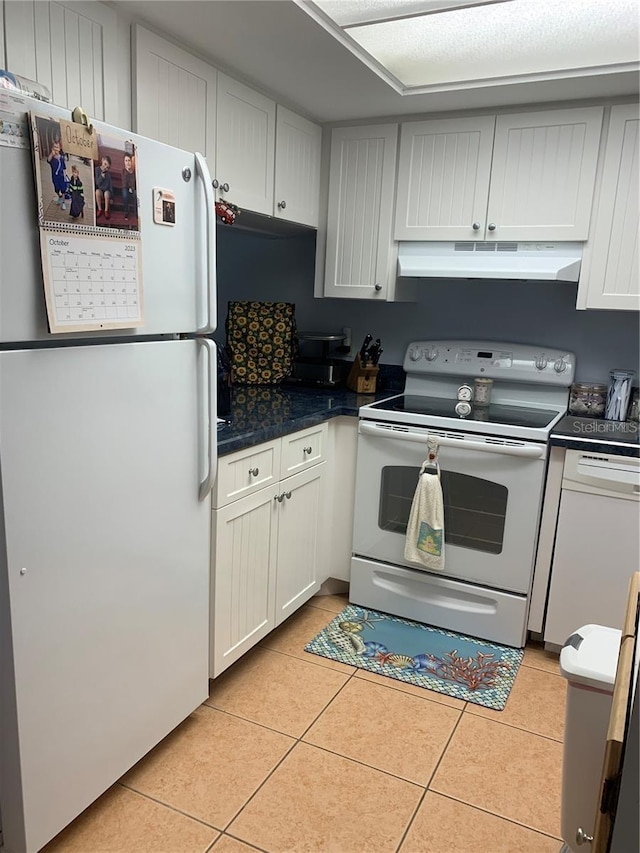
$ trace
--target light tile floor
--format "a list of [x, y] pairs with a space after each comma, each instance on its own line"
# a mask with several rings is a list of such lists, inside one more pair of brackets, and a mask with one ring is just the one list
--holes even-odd
[[346, 596], [318, 596], [213, 683], [208, 701], [44, 849], [48, 853], [314, 853], [558, 853], [560, 849], [560, 795], [565, 685], [556, 657], [532, 646], [528, 648], [504, 712], [497, 712], [305, 653], [302, 648], [347, 604]]

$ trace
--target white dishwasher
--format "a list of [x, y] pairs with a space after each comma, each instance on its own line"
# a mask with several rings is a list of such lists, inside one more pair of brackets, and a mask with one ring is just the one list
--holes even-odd
[[565, 457], [560, 504], [544, 633], [545, 643], [561, 646], [580, 625], [591, 624], [622, 628], [629, 578], [640, 566], [640, 459], [618, 455], [568, 450]]

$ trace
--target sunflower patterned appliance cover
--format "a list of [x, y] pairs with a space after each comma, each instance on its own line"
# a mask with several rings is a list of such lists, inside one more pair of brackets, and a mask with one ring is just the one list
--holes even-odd
[[294, 304], [285, 302], [229, 301], [226, 325], [226, 347], [231, 361], [233, 380], [237, 385], [278, 384], [292, 373], [294, 360], [297, 354], [297, 341]]

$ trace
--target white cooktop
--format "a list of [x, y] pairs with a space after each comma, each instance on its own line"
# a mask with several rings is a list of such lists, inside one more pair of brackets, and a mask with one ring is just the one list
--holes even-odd
[[[546, 441], [553, 427], [566, 413], [568, 390], [575, 374], [575, 355], [564, 350], [531, 345], [481, 341], [413, 341], [408, 346], [403, 365], [407, 375], [405, 393], [359, 408], [360, 418], [391, 423], [455, 430], [505, 437]], [[479, 377], [494, 379], [489, 407], [472, 406], [468, 415], [457, 414], [458, 388], [464, 384], [473, 386], [473, 380]]]

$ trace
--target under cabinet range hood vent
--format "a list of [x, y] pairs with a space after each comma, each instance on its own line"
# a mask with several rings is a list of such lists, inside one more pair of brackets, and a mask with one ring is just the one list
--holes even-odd
[[582, 243], [496, 242], [400, 242], [398, 256], [398, 275], [402, 277], [427, 278], [498, 279], [547, 281], [551, 280], [578, 282], [582, 255]]

